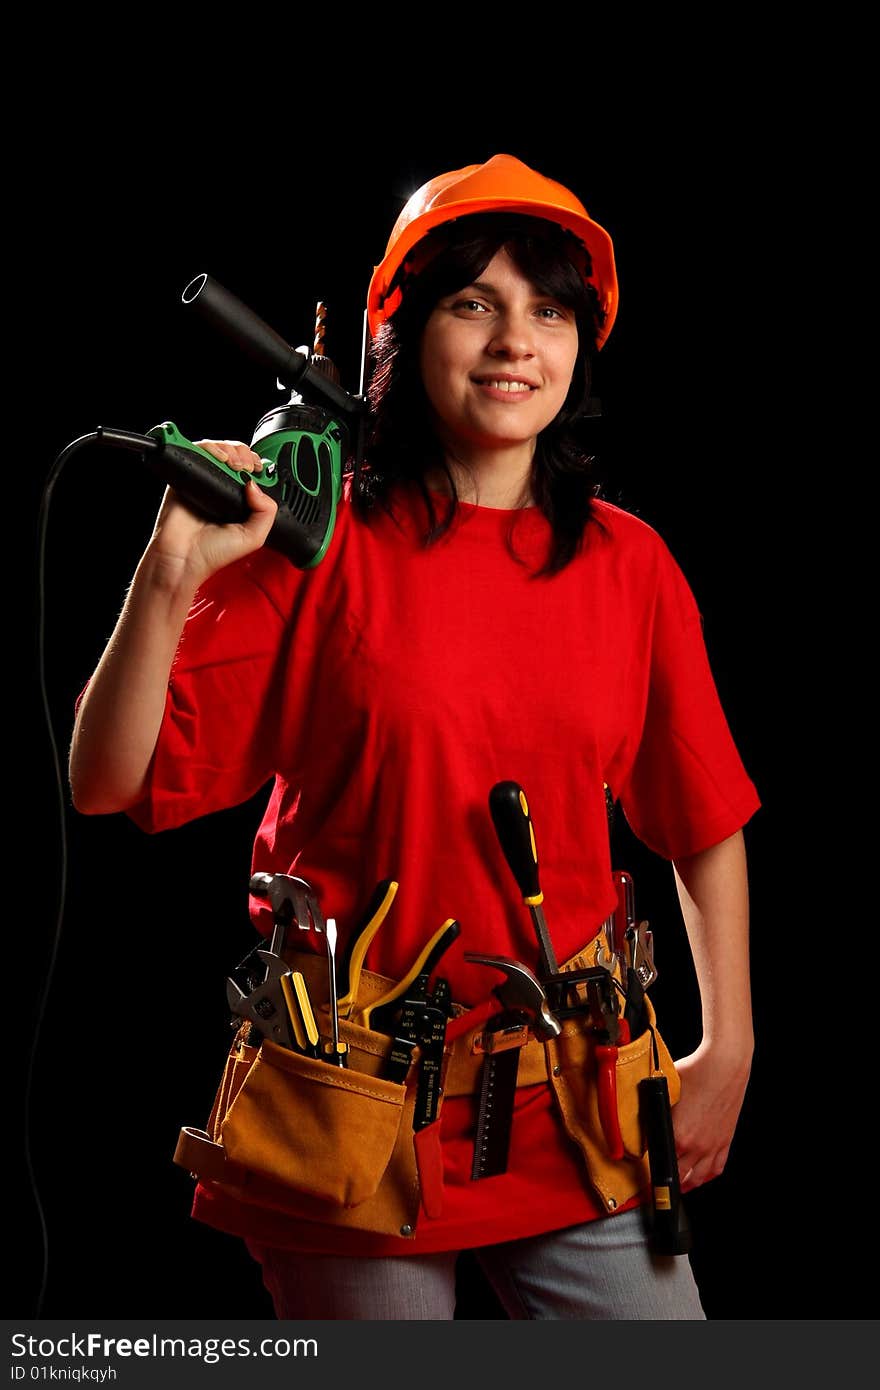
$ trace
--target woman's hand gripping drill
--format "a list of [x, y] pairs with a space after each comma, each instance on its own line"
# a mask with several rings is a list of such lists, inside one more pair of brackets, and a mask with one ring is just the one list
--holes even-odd
[[[202, 583], [220, 569], [263, 546], [275, 519], [277, 505], [271, 497], [250, 480], [246, 488], [246, 496], [251, 512], [247, 522], [219, 524], [200, 518], [183, 503], [171, 488], [167, 487], [145, 556], [150, 558], [165, 588], [181, 588], [192, 596]], [[263, 467], [263, 460], [242, 441], [196, 440], [198, 446], [235, 470], [259, 475]]]

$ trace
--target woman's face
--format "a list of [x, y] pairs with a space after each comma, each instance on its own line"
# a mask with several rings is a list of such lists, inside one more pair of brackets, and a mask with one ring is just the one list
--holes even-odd
[[547, 295], [539, 293], [503, 249], [497, 253], [476, 282], [440, 300], [429, 317], [421, 340], [420, 363], [423, 382], [443, 443], [468, 449], [527, 451], [531, 458], [536, 437], [556, 416], [566, 399], [577, 355], [578, 335], [574, 310]]

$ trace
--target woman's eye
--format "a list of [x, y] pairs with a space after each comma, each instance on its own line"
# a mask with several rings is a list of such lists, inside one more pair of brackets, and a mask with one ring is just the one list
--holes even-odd
[[563, 311], [556, 307], [551, 305], [546, 305], [541, 307], [538, 311], [540, 315], [548, 317], [552, 319], [562, 319], [564, 315]]
[[481, 301], [472, 299], [463, 299], [456, 302], [454, 309], [462, 308], [471, 311], [484, 311], [486, 307]]

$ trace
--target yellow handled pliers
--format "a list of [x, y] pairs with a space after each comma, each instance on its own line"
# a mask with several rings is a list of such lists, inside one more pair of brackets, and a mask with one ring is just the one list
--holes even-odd
[[387, 879], [377, 884], [361, 924], [350, 937], [337, 962], [337, 988], [344, 986], [344, 992], [338, 998], [337, 1005], [339, 1013], [349, 1018], [356, 1003], [360, 978], [368, 948], [385, 918], [395, 898], [399, 885], [395, 880]]
[[410, 988], [419, 977], [423, 975], [425, 983], [444, 953], [460, 934], [460, 924], [454, 919], [447, 919], [425, 945], [403, 978], [382, 996], [357, 1012], [358, 1021], [366, 1028], [370, 1027], [374, 1014], [406, 996]]

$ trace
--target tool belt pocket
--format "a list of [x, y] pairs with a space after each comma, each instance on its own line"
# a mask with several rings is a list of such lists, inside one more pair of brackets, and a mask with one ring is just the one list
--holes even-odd
[[220, 1126], [219, 1137], [228, 1156], [252, 1172], [343, 1207], [355, 1207], [375, 1194], [387, 1169], [400, 1131], [405, 1099], [405, 1086], [355, 1070], [294, 1053], [267, 1040], [263, 1043]]
[[[608, 1210], [614, 1210], [650, 1184], [646, 1139], [639, 1113], [639, 1082], [662, 1071], [667, 1079], [671, 1104], [677, 1102], [681, 1085], [670, 1054], [657, 1029], [654, 1008], [647, 996], [644, 1002], [648, 1027], [634, 1041], [618, 1046], [614, 1069], [615, 1112], [609, 1120], [607, 1094], [604, 1103], [606, 1110], [603, 1123], [602, 1079], [596, 1036], [584, 1020], [574, 1018], [565, 1022], [560, 1036], [547, 1042], [550, 1081], [566, 1132], [581, 1151], [590, 1181]], [[614, 1152], [610, 1142], [609, 1127], [621, 1146]]]
[[[182, 1128], [173, 1159], [209, 1189], [214, 1187], [240, 1202], [278, 1211], [311, 1223], [332, 1224], [379, 1234], [412, 1236], [419, 1217], [421, 1192], [413, 1128], [416, 1066], [402, 1085], [381, 1075], [393, 1043], [389, 1036], [339, 1019], [339, 1036], [348, 1046], [346, 1068], [290, 1050], [265, 1039], [258, 1048], [244, 1042], [248, 1029], [243, 1026], [229, 1052], [206, 1130]], [[329, 1036], [329, 1022], [320, 1006], [314, 1013], [324, 1036]]]

